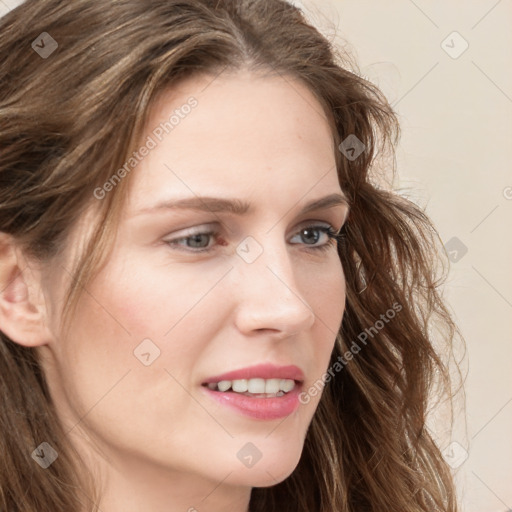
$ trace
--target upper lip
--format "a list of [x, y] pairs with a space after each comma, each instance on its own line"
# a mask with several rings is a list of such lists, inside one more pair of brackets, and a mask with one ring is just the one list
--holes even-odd
[[277, 378], [284, 379], [288, 379], [302, 382], [304, 379], [304, 373], [300, 368], [294, 365], [279, 366], [272, 364], [260, 364], [236, 370], [207, 378], [202, 384], [217, 383], [221, 381], [230, 381], [242, 379], [260, 378], [267, 379]]

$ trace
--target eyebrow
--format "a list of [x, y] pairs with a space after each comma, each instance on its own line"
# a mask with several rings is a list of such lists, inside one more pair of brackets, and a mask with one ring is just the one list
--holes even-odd
[[[197, 196], [175, 200], [164, 200], [154, 205], [140, 210], [135, 214], [150, 213], [161, 210], [171, 210], [188, 209], [196, 211], [215, 213], [230, 213], [236, 215], [246, 215], [252, 213], [253, 209], [250, 203], [239, 199], [230, 199], [205, 196]], [[344, 205], [350, 207], [348, 199], [344, 196], [336, 193], [314, 200], [308, 203], [300, 210], [299, 215], [305, 214], [311, 211], [330, 208], [336, 206]]]

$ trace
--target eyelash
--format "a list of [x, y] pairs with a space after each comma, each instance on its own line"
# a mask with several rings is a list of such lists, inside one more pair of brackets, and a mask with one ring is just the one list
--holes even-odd
[[[325, 251], [337, 243], [345, 243], [345, 234], [336, 232], [332, 226], [309, 225], [300, 229], [298, 233], [307, 230], [317, 230], [327, 234], [329, 239], [327, 243], [317, 246], [312, 246], [307, 250], [318, 251]], [[190, 235], [172, 240], [164, 241], [170, 246], [178, 246], [178, 242], [188, 240], [194, 237], [201, 236], [212, 236], [217, 239], [219, 233], [218, 231], [210, 230], [211, 231], [206, 231], [188, 234]], [[191, 248], [190, 247], [183, 249], [179, 249], [187, 252], [196, 253], [203, 253], [211, 251], [211, 248]]]

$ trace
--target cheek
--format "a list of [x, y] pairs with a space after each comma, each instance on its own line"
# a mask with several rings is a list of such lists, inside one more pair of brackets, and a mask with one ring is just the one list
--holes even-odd
[[94, 384], [86, 391], [90, 403], [128, 370], [132, 372], [128, 379], [140, 381], [140, 389], [153, 386], [160, 377], [167, 383], [171, 377], [163, 370], [167, 370], [181, 382], [186, 383], [190, 378], [194, 363], [207, 348], [212, 328], [208, 318], [215, 309], [212, 301], [215, 294], [208, 294], [225, 272], [225, 268], [218, 268], [199, 279], [191, 266], [184, 270], [170, 265], [152, 264], [136, 256], [120, 261], [115, 257], [87, 287], [87, 292], [83, 293], [73, 320], [71, 339], [64, 343], [60, 364], [69, 384], [94, 380]]
[[58, 346], [62, 374], [67, 376], [68, 382], [90, 382], [87, 393], [91, 399], [103, 390], [109, 389], [110, 385], [127, 371], [141, 364], [134, 356], [133, 350], [143, 339], [155, 336], [162, 329], [157, 325], [154, 330], [149, 329], [161, 315], [154, 302], [150, 284], [146, 287], [144, 278], [137, 265], [131, 266], [120, 259], [115, 251], [109, 262], [93, 280], [83, 289], [71, 322], [71, 330]]
[[314, 329], [316, 329], [314, 336], [315, 343], [312, 349], [311, 360], [315, 362], [315, 378], [318, 379], [326, 371], [342, 321], [345, 308], [346, 292], [345, 276], [340, 261], [338, 260], [324, 267], [322, 271], [314, 274], [308, 281], [303, 289], [308, 290], [306, 295], [308, 302], [316, 316]]
[[[127, 265], [108, 267], [89, 284], [81, 297], [67, 338], [60, 341], [58, 359], [59, 370], [52, 378], [62, 412], [76, 417], [69, 424], [77, 424], [112, 444], [132, 444], [139, 441], [140, 432], [153, 431], [156, 423], [175, 425], [177, 430], [188, 431], [181, 424], [180, 410], [187, 419], [187, 407], [191, 408], [189, 396], [177, 382], [182, 382], [186, 387], [193, 363], [202, 349], [201, 343], [183, 343], [188, 331], [193, 329], [187, 317], [181, 322], [189, 306], [183, 295], [173, 291], [185, 278], [163, 280], [160, 272], [158, 280], [149, 266], [140, 272], [141, 267], [134, 264], [131, 268]], [[148, 366], [143, 363], [143, 353], [149, 352], [151, 361]], [[144, 351], [136, 351], [147, 338], [155, 343], [144, 346]], [[157, 454], [159, 447], [155, 445], [150, 448]], [[154, 443], [162, 441], [155, 436]], [[119, 430], [120, 421], [125, 426]], [[76, 420], [83, 417], [84, 421]]]
[[135, 252], [130, 262], [125, 261], [121, 271], [112, 273], [104, 281], [108, 285], [100, 284], [98, 294], [104, 301], [108, 303], [113, 314], [125, 328], [139, 338], [150, 337], [161, 339], [169, 339], [172, 331], [186, 329], [188, 319], [194, 317], [196, 307], [199, 303], [203, 305], [213, 300], [209, 294], [230, 267], [226, 265], [218, 265], [203, 271], [195, 269], [193, 265], [180, 265], [162, 262], [158, 258], [149, 265], [147, 255]]
[[76, 312], [73, 317], [71, 328], [66, 338], [61, 341], [59, 348], [61, 359], [60, 363], [64, 374], [69, 373], [76, 382], [93, 380], [101, 388], [102, 382], [107, 376], [119, 373], [124, 368], [129, 369], [132, 363], [131, 349], [134, 339], [133, 334], [126, 325], [126, 319], [119, 311], [112, 300], [115, 296], [108, 298], [102, 294], [93, 291], [83, 293], [77, 305]]
[[310, 273], [307, 281], [303, 285], [308, 302], [317, 317], [317, 322], [328, 332], [334, 337], [338, 333], [341, 323], [345, 307], [346, 293], [346, 286], [344, 274], [341, 263], [338, 258], [327, 265], [317, 272]]

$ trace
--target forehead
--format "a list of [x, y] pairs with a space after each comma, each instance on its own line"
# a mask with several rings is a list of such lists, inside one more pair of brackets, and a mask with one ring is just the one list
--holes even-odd
[[322, 182], [323, 190], [333, 191], [337, 184], [334, 154], [334, 142], [330, 127], [321, 105], [305, 85], [290, 77], [272, 76], [261, 77], [248, 71], [218, 76], [200, 76], [189, 79], [161, 95], [151, 109], [141, 145], [150, 141], [151, 148], [137, 166], [135, 172], [132, 202], [135, 207], [156, 189], [177, 193], [226, 193], [233, 189], [254, 191], [262, 187], [283, 187], [291, 194], [305, 195], [308, 188]]

